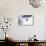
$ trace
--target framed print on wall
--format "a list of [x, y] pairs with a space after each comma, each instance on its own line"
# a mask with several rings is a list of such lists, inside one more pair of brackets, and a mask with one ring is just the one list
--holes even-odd
[[18, 16], [18, 24], [24, 26], [25, 25], [26, 26], [30, 26], [34, 24], [34, 19], [33, 15], [20, 15], [22, 16]]

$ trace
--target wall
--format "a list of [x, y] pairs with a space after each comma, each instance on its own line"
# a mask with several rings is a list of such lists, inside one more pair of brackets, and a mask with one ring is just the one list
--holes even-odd
[[[4, 16], [9, 17], [13, 17], [13, 20], [12, 25], [10, 31], [7, 31], [12, 35], [14, 36], [12, 37], [16, 37], [17, 40], [26, 40], [30, 37], [31, 37], [35, 34], [36, 34], [38, 39], [40, 40], [44, 40], [45, 38], [45, 33], [46, 35], [45, 30], [45, 18], [46, 12], [46, 8], [44, 8], [45, 6], [44, 7], [36, 8], [31, 7], [28, 0], [0, 0], [0, 16], [3, 17]], [[29, 14], [34, 16], [34, 25], [32, 26], [19, 26], [18, 23], [18, 16], [21, 15], [26, 15], [24, 14]], [[2, 39], [2, 35], [0, 38], [1, 39]], [[1, 30], [1, 32], [2, 32], [2, 31]]]

